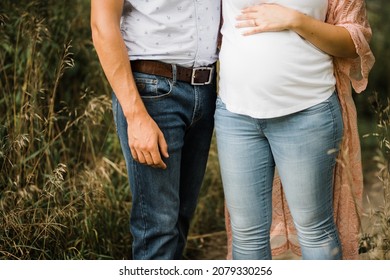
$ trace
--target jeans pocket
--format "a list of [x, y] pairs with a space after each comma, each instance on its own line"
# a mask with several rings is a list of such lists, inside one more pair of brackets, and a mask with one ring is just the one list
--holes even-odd
[[323, 112], [330, 109], [330, 103], [329, 99], [317, 104], [312, 106], [298, 113], [303, 116], [306, 115], [314, 115]]
[[216, 109], [226, 109], [226, 107], [224, 103], [220, 97], [218, 96], [217, 95], [216, 102]]
[[335, 91], [329, 98], [322, 102], [318, 104], [312, 106], [298, 113], [301, 115], [312, 115], [320, 113], [327, 110], [332, 110], [332, 106], [335, 102], [336, 104], [338, 103], [338, 99], [337, 94]]
[[137, 88], [142, 99], [153, 99], [160, 98], [168, 96], [172, 92], [173, 86], [172, 82], [168, 79], [163, 77], [158, 77], [158, 76], [140, 73], [135, 73], [134, 76]]

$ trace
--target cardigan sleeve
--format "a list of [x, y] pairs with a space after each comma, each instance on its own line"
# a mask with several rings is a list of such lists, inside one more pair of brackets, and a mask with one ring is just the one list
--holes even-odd
[[342, 26], [348, 30], [355, 45], [358, 56], [357, 58], [334, 58], [335, 65], [344, 75], [348, 76], [355, 91], [358, 93], [362, 92], [366, 88], [368, 81], [368, 75], [375, 61], [374, 57], [369, 44], [372, 35], [372, 31], [368, 21], [365, 0], [331, 0], [327, 20], [328, 23], [338, 26]]

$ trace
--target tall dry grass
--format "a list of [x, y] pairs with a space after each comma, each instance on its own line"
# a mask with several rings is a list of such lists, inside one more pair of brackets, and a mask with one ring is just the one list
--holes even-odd
[[373, 189], [379, 189], [379, 199], [375, 201], [368, 199], [368, 204], [369, 208], [365, 212], [367, 223], [364, 227], [363, 233], [360, 242], [360, 246], [359, 250], [364, 258], [373, 259], [390, 259], [390, 98], [380, 98], [375, 94], [372, 101], [373, 110], [377, 119], [377, 127], [376, 131], [366, 136], [375, 138], [377, 142], [377, 148], [373, 160], [375, 164], [374, 169], [374, 173], [375, 179]]
[[[113, 129], [108, 124], [110, 120], [110, 100], [100, 75], [93, 79], [78, 69], [82, 66], [76, 59], [81, 52], [89, 49], [89, 56], [95, 59], [89, 39], [75, 40], [69, 35], [82, 27], [75, 25], [76, 19], [48, 16], [53, 13], [67, 13], [63, 1], [47, 1], [44, 6], [40, 1], [20, 3], [5, 0], [0, 4], [5, 8], [0, 16], [0, 110], [0, 259], [74, 259], [125, 258], [130, 256], [130, 236], [128, 232], [128, 213], [130, 201], [121, 161], [111, 157], [110, 153], [119, 150], [115, 141]], [[68, 9], [68, 16], [83, 7], [88, 11], [88, 1], [78, 1], [74, 9]], [[96, 63], [87, 63], [90, 72], [99, 73]], [[88, 28], [88, 18], [82, 24]], [[93, 88], [103, 90], [98, 95]]]

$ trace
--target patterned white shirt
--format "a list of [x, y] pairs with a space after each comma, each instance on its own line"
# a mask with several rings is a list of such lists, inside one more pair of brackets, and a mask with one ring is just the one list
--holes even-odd
[[217, 60], [217, 46], [220, 18], [220, 0], [124, 0], [124, 7], [121, 22], [121, 31], [131, 60], [158, 60], [168, 63], [177, 64], [186, 67], [210, 65]]

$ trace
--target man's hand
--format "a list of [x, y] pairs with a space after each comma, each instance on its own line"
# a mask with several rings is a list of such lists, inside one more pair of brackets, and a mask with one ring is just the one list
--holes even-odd
[[165, 169], [168, 167], [163, 160], [162, 157], [168, 158], [169, 157], [167, 144], [163, 134], [153, 119], [146, 113], [141, 115], [137, 115], [131, 118], [132, 119], [127, 118], [128, 128], [128, 141], [132, 156], [133, 156], [134, 160], [142, 164], [146, 164], [153, 167]]

